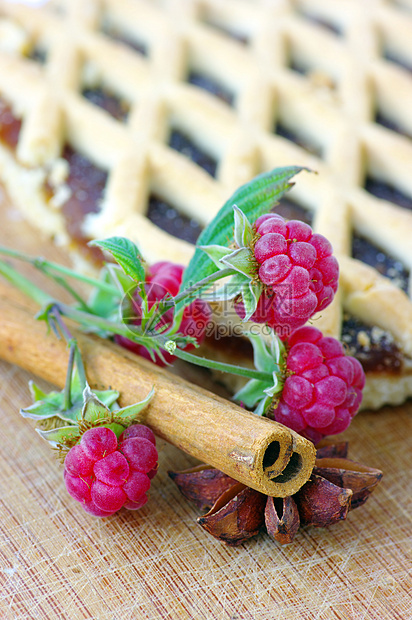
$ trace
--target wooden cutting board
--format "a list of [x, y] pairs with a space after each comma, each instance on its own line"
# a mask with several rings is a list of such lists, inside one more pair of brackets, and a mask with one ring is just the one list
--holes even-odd
[[[412, 619], [412, 613], [412, 404], [359, 414], [350, 427], [341, 437], [350, 441], [350, 457], [382, 470], [385, 477], [364, 507], [351, 513], [346, 521], [322, 530], [311, 527], [301, 529], [292, 545], [281, 547], [264, 533], [237, 548], [229, 548], [209, 536], [196, 522], [199, 511], [181, 496], [166, 472], [190, 467], [195, 461], [171, 445], [159, 442], [160, 470], [153, 482], [149, 502], [137, 513], [125, 511], [104, 520], [88, 516], [65, 491], [61, 467], [49, 447], [19, 414], [19, 408], [30, 403], [28, 381], [35, 378], [16, 367], [0, 362], [0, 620], [61, 619], [131, 620], [136, 619], [256, 620], [297, 619]], [[66, 257], [26, 225], [18, 213], [3, 199], [0, 206], [0, 243], [67, 263]]]

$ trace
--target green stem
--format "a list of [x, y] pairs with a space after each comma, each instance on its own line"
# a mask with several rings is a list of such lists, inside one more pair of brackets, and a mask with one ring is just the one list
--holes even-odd
[[[55, 304], [57, 310], [63, 315], [86, 328], [95, 327], [115, 335], [121, 335], [149, 349], [153, 349], [153, 337], [135, 333], [124, 324], [116, 323], [102, 317], [82, 311], [65, 304], [60, 303], [54, 300], [4, 261], [0, 261], [0, 272], [11, 282], [40, 305]], [[196, 365], [249, 378], [267, 381], [272, 381], [272, 374], [251, 369], [198, 357], [185, 351], [176, 348], [174, 355], [179, 358]], [[156, 339], [158, 344], [163, 347], [170, 338], [159, 335]], [[205, 279], [200, 286], [204, 286]]]
[[49, 317], [56, 322], [67, 343], [70, 347], [74, 344], [76, 344], [76, 341], [69, 329], [62, 319], [58, 304], [53, 304], [49, 309]]
[[73, 367], [75, 356], [76, 346], [73, 342], [70, 347], [70, 351], [65, 383], [64, 392], [64, 408], [66, 411], [70, 409], [72, 405], [71, 394], [71, 387]]
[[[28, 279], [23, 276], [9, 264], [4, 261], [0, 260], [0, 273], [20, 290], [41, 305], [49, 302], [51, 298], [47, 297], [45, 293]], [[89, 311], [88, 306], [79, 294], [62, 278], [54, 274], [50, 274], [51, 278], [71, 294], [84, 310]], [[46, 270], [42, 272], [48, 275]]]
[[153, 348], [153, 336], [145, 336], [141, 334], [137, 334], [132, 328], [120, 323], [116, 323], [102, 317], [79, 310], [68, 305], [56, 302], [56, 306], [57, 306], [62, 315], [66, 316], [86, 328], [95, 327], [99, 329], [110, 333], [114, 335], [121, 335], [131, 340], [148, 348]]
[[217, 271], [179, 293], [175, 297], [163, 300], [160, 301], [156, 312], [151, 318], [146, 326], [147, 331], [155, 328], [156, 325], [164, 314], [172, 307], [177, 307], [180, 303], [189, 298], [188, 302], [193, 301], [193, 294], [201, 289], [205, 288], [217, 281], [226, 277], [234, 275], [236, 271], [228, 266], [227, 268]]
[[236, 271], [230, 267], [217, 271], [202, 280], [194, 284], [188, 288], [180, 292], [173, 300], [169, 300], [169, 308], [173, 305], [178, 305], [182, 301], [200, 289], [204, 288], [217, 281], [226, 277], [231, 276], [236, 274]]
[[86, 385], [86, 375], [82, 357], [76, 341], [75, 340], [76, 354], [76, 361], [80, 384], [85, 387]]
[[72, 350], [74, 351], [73, 355], [72, 366], [75, 361], [81, 386], [86, 386], [86, 377], [84, 365], [78, 345], [76, 340], [62, 319], [59, 307], [56, 305], [50, 309], [50, 317], [53, 318], [59, 327], [66, 341], [70, 347], [70, 353], [72, 356]]
[[176, 348], [173, 354], [177, 357], [183, 360], [199, 366], [224, 372], [226, 372], [240, 376], [263, 381], [273, 381], [273, 377], [271, 373], [267, 373], [239, 366], [210, 360], [206, 358], [202, 358], [182, 350]]
[[79, 304], [82, 310], [89, 312], [91, 311], [89, 307], [82, 297], [77, 293], [65, 279], [53, 274], [50, 274], [50, 277], [58, 284], [68, 292]]
[[47, 260], [41, 257], [34, 258], [15, 250], [1, 246], [0, 247], [0, 254], [21, 260], [25, 262], [29, 263], [46, 275], [52, 275], [52, 272], [61, 274], [78, 280], [101, 289], [101, 290], [119, 297], [121, 296], [121, 292], [115, 287], [107, 283], [97, 279], [77, 272], [69, 268]]
[[51, 302], [52, 298], [30, 280], [21, 274], [9, 264], [4, 261], [0, 260], [0, 272], [5, 278], [22, 292], [41, 306], [45, 305]]
[[[79, 323], [89, 327], [93, 325], [99, 328], [114, 334], [126, 336], [129, 339], [150, 349], [153, 347], [153, 337], [146, 337], [142, 335], [131, 332], [129, 327], [116, 323], [110, 321], [94, 315], [89, 315], [79, 310], [70, 307], [63, 304], [59, 304], [59, 311], [64, 315]], [[271, 373], [267, 373], [235, 365], [219, 362], [196, 356], [177, 348], [173, 351], [175, 356], [196, 365], [249, 378], [271, 382], [273, 378]], [[169, 338], [159, 335], [156, 339], [159, 345], [163, 347]]]

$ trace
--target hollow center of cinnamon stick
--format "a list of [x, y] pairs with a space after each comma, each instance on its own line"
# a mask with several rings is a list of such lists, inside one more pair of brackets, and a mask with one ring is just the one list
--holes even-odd
[[289, 461], [282, 473], [276, 476], [272, 477], [269, 476], [273, 482], [280, 483], [285, 483], [293, 479], [298, 475], [302, 468], [303, 464], [301, 455], [295, 452], [293, 452]]
[[280, 443], [277, 441], [272, 441], [268, 446], [264, 454], [263, 461], [263, 465], [264, 473], [270, 478], [275, 476], [273, 469], [279, 457], [280, 451]]

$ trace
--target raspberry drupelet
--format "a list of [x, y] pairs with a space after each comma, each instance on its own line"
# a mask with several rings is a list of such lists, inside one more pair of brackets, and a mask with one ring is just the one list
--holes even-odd
[[349, 425], [360, 406], [365, 379], [364, 371], [359, 361], [352, 357], [345, 355], [342, 344], [332, 337], [325, 337], [320, 330], [308, 325], [295, 331], [287, 342], [288, 352], [286, 363], [286, 378], [281, 396], [278, 403], [269, 416], [316, 443], [326, 436], [343, 432]]
[[[167, 261], [163, 261], [152, 265], [148, 272], [145, 285], [149, 310], [168, 294], [174, 296], [178, 294], [182, 279], [184, 267]], [[188, 306], [184, 310], [179, 332], [186, 336], [193, 336], [199, 344], [203, 341], [207, 325], [211, 318], [211, 311], [209, 305], [200, 299], [196, 299]], [[118, 344], [146, 358], [151, 359], [149, 352], [146, 348], [122, 336], [116, 336], [115, 339]], [[169, 309], [163, 316], [156, 329], [171, 327], [173, 323], [173, 309]], [[134, 310], [137, 317], [141, 316], [141, 299], [137, 296], [134, 301]], [[175, 357], [162, 349], [162, 354], [166, 362], [171, 363]], [[157, 365], [164, 366], [163, 361], [155, 354]], [[185, 346], [185, 350], [192, 349], [193, 345]], [[140, 324], [140, 319], [136, 318], [135, 324]]]
[[[254, 246], [254, 256], [257, 263], [259, 279], [264, 286], [257, 308], [250, 320], [266, 324], [275, 329], [281, 339], [285, 340], [294, 330], [304, 325], [313, 314], [326, 308], [331, 302], [337, 289], [339, 271], [337, 259], [332, 255], [332, 247], [328, 240], [320, 234], [314, 233], [309, 225], [297, 220], [287, 221], [278, 214], [265, 214], [258, 218], [254, 225], [258, 238]], [[243, 303], [236, 305], [237, 312], [243, 318], [244, 314]]]
[[148, 427], [135, 423], [125, 430], [118, 439], [112, 430], [103, 426], [90, 429], [83, 434], [80, 442], [70, 449], [64, 461], [64, 479], [68, 493], [83, 505], [86, 512], [99, 517], [109, 516], [124, 507], [130, 510], [137, 510], [147, 502], [147, 493], [151, 484], [151, 479], [156, 474], [158, 457], [154, 434]]

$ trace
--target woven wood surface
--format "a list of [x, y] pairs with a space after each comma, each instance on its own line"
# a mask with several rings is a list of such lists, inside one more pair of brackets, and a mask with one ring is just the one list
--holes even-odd
[[[411, 452], [412, 448], [412, 403], [374, 413], [361, 413], [342, 437], [351, 441], [350, 457], [383, 470], [384, 478], [364, 507], [351, 513], [346, 521], [324, 530], [304, 527], [291, 545], [282, 548], [264, 533], [237, 548], [228, 548], [205, 533], [196, 522], [198, 510], [182, 497], [166, 472], [190, 467], [195, 462], [171, 445], [159, 442], [160, 470], [153, 482], [149, 503], [137, 513], [125, 511], [103, 520], [88, 516], [65, 491], [61, 467], [48, 446], [18, 413], [20, 407], [29, 404], [28, 380], [34, 378], [16, 367], [0, 362], [0, 620], [57, 619], [81, 620], [176, 619], [214, 620], [339, 619], [387, 618], [404, 620], [412, 617], [412, 520]], [[0, 243], [59, 260], [65, 257], [33, 232], [4, 200], [0, 206]]]

